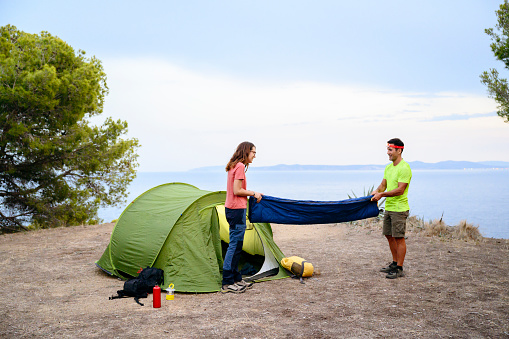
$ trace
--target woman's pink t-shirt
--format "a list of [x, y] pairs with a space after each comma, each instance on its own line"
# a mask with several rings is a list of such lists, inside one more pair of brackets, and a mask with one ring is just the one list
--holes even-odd
[[228, 171], [227, 180], [227, 194], [226, 198], [225, 207], [231, 209], [243, 209], [247, 208], [247, 197], [235, 195], [233, 191], [234, 181], [237, 180], [242, 180], [242, 188], [246, 190], [247, 184], [246, 186], [245, 166], [242, 162], [238, 162], [235, 167]]

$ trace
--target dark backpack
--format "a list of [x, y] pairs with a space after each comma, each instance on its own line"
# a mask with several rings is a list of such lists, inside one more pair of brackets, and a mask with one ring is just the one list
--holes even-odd
[[153, 286], [164, 284], [164, 273], [162, 269], [148, 267], [140, 271], [138, 278], [138, 279], [142, 280], [148, 287], [150, 289], [146, 291], [151, 294]]
[[124, 284], [123, 290], [118, 290], [116, 296], [109, 297], [110, 300], [120, 298], [133, 297], [136, 302], [142, 306], [144, 305], [139, 301], [139, 298], [147, 298], [148, 294], [152, 292], [154, 286], [164, 284], [164, 273], [162, 269], [148, 267], [143, 269], [139, 273], [138, 277], [127, 280]]

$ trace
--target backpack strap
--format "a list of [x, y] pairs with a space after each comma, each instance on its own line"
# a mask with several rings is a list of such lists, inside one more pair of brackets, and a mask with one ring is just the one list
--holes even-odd
[[109, 299], [110, 300], [121, 298], [123, 298], [123, 296], [115, 295], [117, 296], [113, 295], [115, 296], [110, 296]]
[[302, 261], [301, 266], [300, 278], [300, 282], [301, 284], [305, 284], [304, 280], [303, 282], [303, 277], [302, 277], [304, 272], [305, 264], [308, 261], [303, 260], [305, 261]]
[[298, 274], [291, 275], [293, 276], [290, 277], [296, 279], [299, 278], [301, 284], [305, 284], [305, 283], [302, 276], [304, 272], [304, 264], [308, 262], [304, 260], [304, 261], [301, 262], [301, 270], [300, 274], [296, 275]]
[[116, 299], [130, 297], [126, 295], [125, 295], [123, 290], [118, 290], [117, 293], [117, 295], [112, 295], [114, 296], [109, 297], [109, 301], [110, 300]]
[[[110, 300], [122, 298], [129, 298], [133, 296], [126, 295], [123, 290], [118, 290], [117, 293], [117, 295], [110, 296], [109, 299]], [[139, 305], [144, 306], [139, 300], [139, 298], [145, 298], [148, 296], [146, 295], [144, 296], [138, 296], [134, 297], [134, 299]]]

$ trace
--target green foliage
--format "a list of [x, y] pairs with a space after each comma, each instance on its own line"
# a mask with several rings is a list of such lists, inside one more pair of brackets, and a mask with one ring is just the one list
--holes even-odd
[[[373, 184], [372, 186], [367, 189], [367, 191], [364, 187], [363, 191], [363, 195], [361, 196], [369, 196], [375, 190], [375, 186]], [[386, 198], [383, 198], [378, 201], [378, 207], [381, 209], [383, 206], [385, 202]], [[352, 189], [352, 196], [349, 194], [347, 194], [349, 199], [357, 198], [358, 197], [354, 191]], [[383, 218], [384, 212], [380, 212], [380, 213], [378, 216], [379, 220], [381, 218]]]
[[38, 228], [94, 223], [98, 221], [97, 212], [100, 207], [117, 205], [125, 201], [127, 185], [136, 177], [137, 158], [136, 149], [139, 145], [137, 139], [121, 139], [127, 131], [127, 122], [107, 118], [102, 126], [91, 126], [88, 119], [102, 113], [105, 95], [109, 94], [105, 75], [101, 62], [94, 57], [86, 59], [84, 51], [77, 51], [60, 39], [44, 31], [39, 35], [22, 32], [12, 25], [0, 26], [0, 232], [28, 229], [28, 225]]
[[[361, 196], [367, 196], [371, 194], [374, 190], [374, 186], [370, 186], [366, 191], [366, 188], [363, 189], [363, 195]], [[349, 194], [347, 194], [348, 198], [351, 199], [356, 198], [358, 197], [356, 193], [352, 190], [352, 196]]]
[[[363, 195], [361, 196], [369, 196], [375, 189], [373, 184], [371, 187], [368, 187], [367, 191], [365, 187], [363, 190]], [[352, 189], [352, 196], [349, 194], [347, 194], [349, 199], [357, 198], [358, 197], [354, 191]], [[378, 202], [379, 206], [382, 206], [385, 201], [385, 198], [383, 198]]]
[[[509, 69], [509, 44], [508, 40], [509, 32], [509, 5], [508, 0], [505, 0], [503, 4], [500, 5], [500, 9], [496, 11], [497, 19], [496, 31], [492, 28], [486, 29], [485, 32], [490, 36], [493, 41], [490, 46], [496, 58], [504, 63], [506, 69]], [[499, 72], [495, 69], [491, 69], [488, 71], [483, 72], [480, 76], [481, 82], [487, 86], [489, 95], [491, 97], [499, 104], [497, 114], [501, 117], [505, 119], [505, 122], [509, 122], [509, 90], [507, 78], [499, 78]]]

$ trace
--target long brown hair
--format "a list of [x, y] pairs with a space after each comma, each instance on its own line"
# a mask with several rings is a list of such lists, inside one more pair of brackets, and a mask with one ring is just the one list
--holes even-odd
[[250, 164], [246, 163], [246, 162], [251, 151], [255, 146], [253, 143], [246, 141], [244, 142], [243, 142], [238, 145], [236, 150], [226, 166], [226, 170], [227, 172], [231, 169], [235, 167], [237, 163], [241, 162], [245, 164], [246, 166], [246, 171], [249, 165]]

